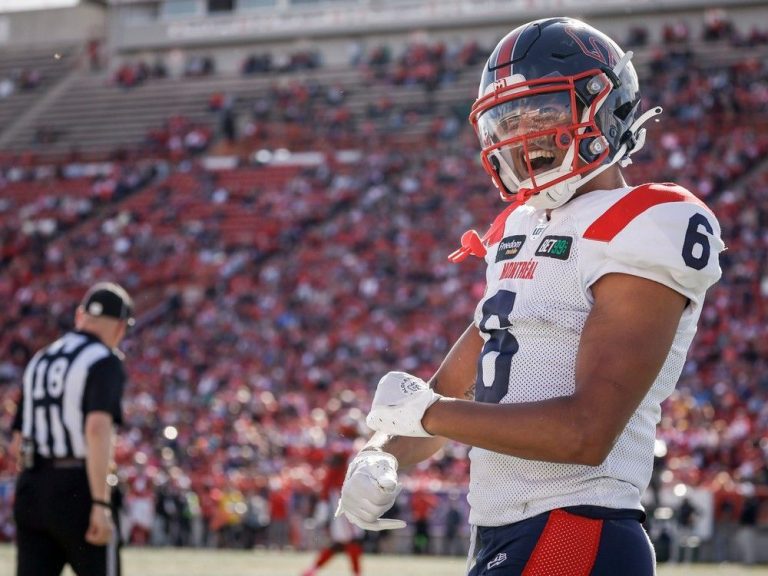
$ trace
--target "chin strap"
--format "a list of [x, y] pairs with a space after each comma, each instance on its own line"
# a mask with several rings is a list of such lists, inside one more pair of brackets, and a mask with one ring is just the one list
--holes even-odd
[[622, 57], [613, 69], [613, 72], [617, 78], [618, 77], [634, 55], [633, 51], [628, 50]]
[[657, 106], [648, 110], [639, 117], [630, 127], [628, 131], [631, 133], [634, 140], [634, 145], [628, 150], [626, 142], [620, 150], [621, 154], [615, 155], [620, 158], [619, 162], [620, 166], [624, 167], [632, 163], [630, 156], [643, 148], [646, 140], [646, 129], [640, 127], [647, 121], [656, 116], [661, 114], [663, 110], [661, 106]]

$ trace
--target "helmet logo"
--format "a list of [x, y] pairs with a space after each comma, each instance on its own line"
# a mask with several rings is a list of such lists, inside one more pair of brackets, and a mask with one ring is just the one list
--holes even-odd
[[584, 54], [594, 59], [603, 64], [612, 68], [616, 65], [617, 61], [615, 52], [608, 44], [605, 40], [597, 36], [592, 35], [588, 36], [589, 48], [578, 34], [578, 28], [569, 25], [564, 27], [564, 31], [575, 41]]
[[495, 81], [492, 86], [492, 91], [498, 91], [498, 90], [506, 87], [507, 85], [507, 78], [503, 78]]

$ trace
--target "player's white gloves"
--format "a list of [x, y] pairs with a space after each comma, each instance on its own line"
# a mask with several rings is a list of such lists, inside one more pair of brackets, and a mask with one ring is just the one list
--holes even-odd
[[370, 450], [363, 450], [350, 462], [342, 488], [336, 515], [337, 517], [343, 513], [349, 521], [363, 529], [375, 531], [402, 528], [407, 525], [403, 520], [380, 518], [380, 516], [390, 509], [394, 503], [400, 490], [397, 478], [398, 461], [394, 456], [385, 452]]
[[377, 431], [392, 435], [418, 437], [432, 437], [423, 427], [421, 421], [425, 412], [431, 405], [443, 397], [434, 392], [422, 379], [404, 372], [389, 372], [379, 382], [373, 400], [371, 409], [366, 420], [369, 427]]

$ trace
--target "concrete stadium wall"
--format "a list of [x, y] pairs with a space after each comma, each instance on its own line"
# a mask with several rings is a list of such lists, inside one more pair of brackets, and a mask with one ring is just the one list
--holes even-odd
[[642, 23], [653, 29], [677, 19], [684, 19], [694, 29], [700, 27], [703, 13], [707, 8], [726, 7], [730, 17], [739, 25], [753, 25], [766, 19], [765, 0], [736, 0], [726, 3], [714, 0], [609, 0], [576, 2], [569, 0], [507, 0], [500, 2], [493, 1], [474, 4], [456, 1], [415, 3], [371, 6], [364, 3], [309, 7], [284, 11], [272, 9], [251, 12], [178, 19], [160, 19], [148, 13], [138, 18], [135, 6], [113, 8], [110, 17], [110, 36], [116, 50], [133, 51], [148, 48], [192, 47], [247, 43], [274, 44], [303, 38], [314, 41], [321, 39], [348, 36], [368, 38], [382, 34], [402, 33], [411, 30], [442, 30], [497, 27], [501, 25], [505, 28], [536, 18], [564, 14], [608, 24], [612, 27]]
[[[347, 65], [354, 46], [364, 49], [384, 44], [396, 49], [417, 35], [430, 41], [459, 42], [472, 37], [490, 48], [512, 28], [533, 18], [554, 15], [559, 11], [549, 10], [525, 11], [497, 18], [489, 22], [480, 22], [470, 17], [448, 21], [437, 19], [428, 25], [418, 26], [400, 23], [399, 27], [370, 23], [356, 27], [342, 26], [324, 28], [308, 26], [304, 32], [281, 33], [260, 31], [258, 21], [251, 27], [247, 18], [230, 16], [207, 18], [193, 22], [176, 22], [156, 21], [139, 23], [123, 22], [118, 12], [111, 13], [109, 25], [110, 46], [118, 56], [112, 63], [116, 64], [123, 58], [130, 60], [142, 56], [150, 62], [156, 53], [166, 58], [172, 53], [183, 52], [184, 57], [193, 54], [203, 54], [215, 57], [218, 72], [235, 73], [247, 54], [269, 51], [274, 55], [287, 54], [309, 47], [321, 52], [324, 65]], [[690, 28], [692, 40], [700, 37], [704, 22], [704, 11], [701, 7], [681, 9], [664, 8], [646, 12], [650, 4], [641, 2], [639, 10], [568, 10], [569, 15], [582, 18], [604, 31], [622, 43], [633, 26], [642, 26], [649, 30], [650, 42], [658, 40], [665, 25], [682, 21]], [[728, 6], [728, 16], [738, 28], [747, 30], [768, 20], [768, 6], [749, 3]]]
[[105, 9], [91, 4], [82, 4], [72, 8], [68, 8], [0, 14], [0, 50], [16, 50], [30, 47], [39, 48], [64, 44], [80, 44], [92, 37], [103, 37], [106, 31], [107, 14]]

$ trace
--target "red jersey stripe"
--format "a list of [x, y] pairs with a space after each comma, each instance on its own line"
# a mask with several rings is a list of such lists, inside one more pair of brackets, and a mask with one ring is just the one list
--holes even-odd
[[605, 242], [609, 242], [627, 226], [630, 222], [650, 208], [659, 204], [674, 202], [693, 202], [709, 210], [704, 203], [683, 187], [671, 183], [657, 184], [652, 183], [638, 186], [617, 202], [591, 224], [586, 230], [583, 237], [588, 239]]

